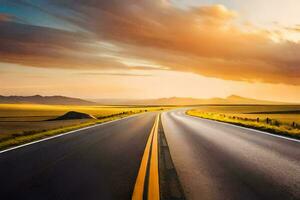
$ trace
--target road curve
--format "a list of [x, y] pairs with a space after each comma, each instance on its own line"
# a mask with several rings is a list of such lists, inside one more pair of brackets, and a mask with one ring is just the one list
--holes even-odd
[[47, 199], [86, 199], [91, 200], [98, 199], [130, 199], [132, 194], [140, 163], [149, 134], [154, 123], [156, 113], [147, 113], [107, 124], [91, 128], [67, 135], [20, 148], [0, 154], [0, 199], [20, 199], [24, 200]]
[[288, 140], [260, 133], [256, 131], [213, 121], [193, 117], [185, 115], [184, 110], [176, 110], [162, 114], [162, 121], [165, 133], [176, 169], [187, 199], [196, 200], [227, 200], [268, 199], [277, 200], [300, 199], [300, 142]]

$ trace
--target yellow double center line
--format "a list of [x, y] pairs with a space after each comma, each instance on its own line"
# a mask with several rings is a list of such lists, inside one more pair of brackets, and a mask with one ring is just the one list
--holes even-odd
[[[149, 169], [149, 174], [147, 193], [147, 199], [152, 200], [160, 200], [159, 184], [158, 161], [158, 127], [160, 115], [157, 115], [155, 122], [148, 139], [147, 142], [144, 152], [139, 170], [134, 189], [132, 197], [132, 200], [142, 200], [144, 196], [145, 180], [146, 180], [147, 170], [148, 169]], [[150, 164], [149, 168], [148, 167], [148, 164]]]

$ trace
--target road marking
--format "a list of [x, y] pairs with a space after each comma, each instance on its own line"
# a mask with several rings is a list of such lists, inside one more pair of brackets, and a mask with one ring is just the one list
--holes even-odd
[[295, 142], [299, 142], [300, 144], [300, 140], [287, 137], [274, 134], [258, 130], [257, 130], [253, 128], [249, 128], [233, 124], [219, 121], [214, 120], [210, 119], [207, 119], [203, 118], [190, 115], [186, 114], [184, 115], [186, 116], [200, 120], [207, 120], [207, 121], [219, 123], [235, 127], [239, 127], [238, 128], [250, 131], [256, 132], [261, 134], [265, 134], [266, 135], [275, 137], [291, 141]]
[[88, 129], [100, 126], [107, 124], [116, 122], [122, 120], [128, 119], [135, 116], [144, 114], [146, 113], [141, 113], [143, 114], [137, 114], [126, 117], [119, 119], [106, 122], [105, 122], [98, 124], [82, 128], [75, 130], [60, 134], [48, 137], [42, 139], [27, 143], [13, 147], [0, 151], [0, 154], [7, 152], [24, 147], [38, 143], [49, 140], [60, 137], [76, 132], [77, 132]]
[[155, 125], [153, 126], [148, 139], [147, 142], [142, 159], [138, 174], [135, 185], [134, 190], [132, 197], [132, 200], [139, 200], [143, 199], [143, 195], [147, 168], [149, 157], [151, 145], [153, 138], [153, 136]]
[[[138, 174], [134, 188], [133, 194], [132, 196], [132, 200], [142, 200], [144, 196], [144, 194], [145, 182], [147, 173], [148, 165], [150, 164], [149, 170], [148, 195], [147, 194], [148, 199], [155, 200], [159, 200], [159, 185], [158, 164], [158, 133], [159, 115], [158, 115], [155, 120], [154, 124], [152, 128], [149, 136], [147, 142], [142, 159]], [[151, 151], [151, 156], [150, 154]]]
[[156, 123], [153, 138], [151, 155], [150, 168], [149, 178], [148, 191], [148, 199], [153, 200], [159, 200], [160, 195], [159, 188], [159, 182], [158, 163], [158, 130], [159, 118], [159, 114], [156, 121]]

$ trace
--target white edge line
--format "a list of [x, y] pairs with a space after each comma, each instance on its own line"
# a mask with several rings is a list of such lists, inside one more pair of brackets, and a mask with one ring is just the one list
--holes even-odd
[[207, 119], [199, 117], [189, 115], [185, 113], [184, 113], [185, 115], [193, 118], [200, 119], [204, 120], [211, 121], [223, 124], [228, 125], [235, 127], [237, 127], [243, 129], [252, 131], [263, 134], [275, 137], [284, 139], [296, 142], [299, 142], [300, 144], [300, 140], [295, 139], [283, 136], [270, 133], [254, 129], [255, 128], [249, 128], [233, 124], [224, 122], [218, 121], [211, 119]]
[[141, 113], [137, 114], [122, 118], [110, 121], [105, 122], [98, 124], [89, 126], [74, 130], [64, 133], [63, 133], [56, 135], [48, 137], [42, 139], [27, 143], [13, 147], [0, 151], [0, 154], [17, 149], [34, 144], [49, 140], [59, 137], [67, 135], [72, 133], [77, 132], [88, 129], [103, 125], [116, 122], [122, 120], [126, 119], [140, 115], [144, 114], [146, 113]]

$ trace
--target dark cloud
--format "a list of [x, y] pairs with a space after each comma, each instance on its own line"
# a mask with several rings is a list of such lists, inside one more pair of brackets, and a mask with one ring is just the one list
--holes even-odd
[[122, 64], [112, 59], [105, 58], [97, 55], [95, 53], [101, 53], [99, 49], [90, 45], [89, 44], [95, 41], [78, 33], [69, 32], [50, 28], [34, 26], [26, 24], [22, 24], [13, 22], [6, 22], [4, 23], [0, 23], [0, 60], [3, 62], [14, 63], [38, 67], [65, 68], [76, 68], [80, 69], [89, 68], [103, 69], [108, 68], [122, 68], [127, 67]]
[[0, 23], [3, 22], [7, 22], [12, 20], [12, 16], [7, 14], [1, 13], [0, 14]]

